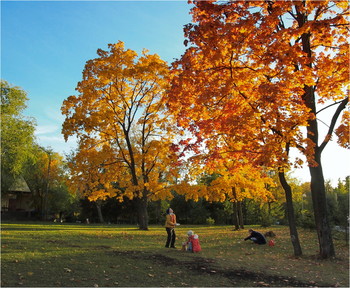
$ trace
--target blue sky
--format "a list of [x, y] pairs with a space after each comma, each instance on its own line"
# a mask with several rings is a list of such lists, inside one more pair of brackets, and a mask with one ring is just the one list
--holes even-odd
[[82, 74], [86, 61], [97, 57], [96, 51], [100, 48], [107, 49], [108, 43], [116, 43], [120, 40], [125, 43], [126, 48], [134, 50], [139, 53], [145, 48], [153, 54], [157, 54], [169, 63], [180, 57], [184, 50], [183, 26], [191, 21], [189, 13], [190, 5], [185, 1], [36, 1], [1, 1], [1, 78], [14, 85], [19, 86], [27, 92], [30, 99], [25, 114], [34, 117], [37, 122], [37, 136], [40, 144], [45, 147], [51, 146], [55, 151], [65, 154], [74, 146], [74, 140], [66, 145], [60, 132], [64, 118], [59, 111], [64, 99], [75, 93], [77, 82], [81, 80]]
[[[13, 85], [19, 86], [28, 93], [29, 101], [25, 114], [35, 118], [37, 122], [37, 129], [36, 133], [39, 144], [45, 147], [51, 147], [54, 151], [64, 154], [69, 152], [75, 146], [73, 139], [66, 144], [60, 132], [64, 118], [61, 114], [60, 110], [63, 100], [74, 94], [77, 82], [81, 80], [82, 73], [86, 61], [95, 58], [97, 49], [107, 49], [108, 43], [116, 43], [120, 40], [125, 43], [126, 48], [134, 50], [139, 53], [145, 48], [156, 54], [169, 63], [183, 54], [185, 48], [183, 44], [183, 26], [191, 22], [190, 7], [186, 0], [181, 1], [23, 1], [1, 1], [1, 78]], [[325, 178], [336, 182], [338, 178], [343, 179], [350, 174], [349, 159], [349, 152], [332, 143], [327, 147], [323, 158]], [[294, 175], [304, 181], [309, 181], [309, 173], [306, 169], [296, 171]]]

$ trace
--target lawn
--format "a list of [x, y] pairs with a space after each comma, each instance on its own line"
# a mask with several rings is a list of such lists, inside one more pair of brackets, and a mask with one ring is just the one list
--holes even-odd
[[[178, 286], [219, 287], [292, 286], [296, 287], [319, 286], [330, 286], [349, 287], [349, 248], [342, 237], [336, 237], [335, 242], [337, 258], [329, 260], [320, 260], [317, 256], [317, 235], [311, 230], [299, 230], [304, 255], [297, 259], [293, 256], [288, 227], [282, 226], [263, 228], [250, 226], [244, 231], [233, 231], [231, 226], [180, 226], [176, 229], [178, 250], [164, 248], [166, 237], [165, 229], [160, 226], [150, 226], [149, 231], [139, 231], [137, 227], [114, 225], [98, 225], [43, 223], [1, 223], [1, 287], [8, 287], [119, 287], [161, 286], [174, 287]], [[262, 232], [273, 230], [276, 234], [275, 247], [256, 245], [242, 239], [248, 234], [247, 229], [251, 227]], [[202, 251], [197, 254], [180, 251], [181, 242], [185, 240], [188, 229], [194, 230], [200, 237]]]

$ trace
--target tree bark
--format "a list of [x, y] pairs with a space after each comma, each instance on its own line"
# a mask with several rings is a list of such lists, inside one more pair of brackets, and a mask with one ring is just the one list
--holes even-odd
[[316, 108], [314, 91], [313, 87], [305, 86], [304, 88], [305, 92], [304, 99], [306, 106], [311, 109], [311, 112], [316, 116], [308, 121], [307, 131], [308, 137], [314, 145], [313, 150], [313, 154], [309, 159], [309, 169], [311, 177], [311, 191], [315, 220], [319, 243], [320, 257], [326, 259], [335, 256], [335, 252], [331, 232], [328, 216], [325, 184], [321, 161], [321, 154], [325, 144], [322, 147], [318, 146], [319, 135], [316, 114]]
[[238, 204], [238, 209], [239, 223], [240, 229], [244, 229], [243, 211], [242, 210], [242, 201], [239, 201]]
[[148, 205], [147, 197], [141, 197], [143, 198], [139, 198], [135, 199], [137, 208], [138, 220], [139, 229], [142, 230], [148, 230], [148, 213], [147, 209]]
[[104, 220], [101, 207], [102, 206], [100, 201], [96, 201], [96, 206], [98, 214], [99, 220], [100, 223], [104, 223]]
[[279, 174], [278, 172], [280, 182], [285, 192], [286, 200], [286, 206], [287, 214], [289, 225], [291, 239], [294, 251], [294, 255], [298, 257], [302, 255], [302, 251], [298, 235], [295, 219], [293, 203], [292, 196], [292, 191], [290, 186], [287, 182], [285, 178], [285, 175], [283, 171], [279, 171]]
[[239, 230], [239, 219], [238, 212], [237, 201], [233, 201], [235, 202], [232, 202], [233, 208], [233, 223], [235, 228], [233, 229], [235, 230]]
[[314, 211], [315, 221], [318, 237], [320, 254], [321, 258], [326, 259], [335, 256], [335, 252], [332, 238], [331, 229], [329, 222], [327, 208], [327, 204], [325, 187], [321, 161], [319, 153], [315, 154], [315, 160], [318, 164], [317, 168], [309, 166], [311, 177], [311, 192]]
[[234, 230], [239, 230], [240, 228], [239, 209], [238, 204], [236, 191], [236, 187], [231, 187], [234, 200], [233, 205], [233, 222], [235, 227]]

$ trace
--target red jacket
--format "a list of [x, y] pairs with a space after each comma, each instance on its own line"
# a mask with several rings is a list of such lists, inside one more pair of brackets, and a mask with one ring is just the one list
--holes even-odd
[[196, 234], [191, 236], [190, 236], [187, 243], [192, 243], [192, 248], [193, 252], [197, 252], [201, 251], [201, 247], [199, 242], [198, 235]]

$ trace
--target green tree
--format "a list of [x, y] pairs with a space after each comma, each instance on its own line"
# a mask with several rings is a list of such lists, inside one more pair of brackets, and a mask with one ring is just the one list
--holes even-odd
[[35, 123], [32, 118], [26, 117], [21, 113], [26, 109], [27, 93], [21, 88], [10, 85], [7, 81], [1, 80], [1, 176], [2, 174], [1, 189], [2, 193], [6, 193], [16, 177], [23, 173], [23, 167], [26, 160], [32, 156], [32, 149], [35, 139], [34, 133], [35, 129]]
[[350, 176], [347, 176], [345, 180], [343, 181], [342, 182], [339, 178], [338, 184], [336, 188], [334, 188], [333, 192], [336, 196], [335, 197], [337, 202], [336, 205], [336, 211], [334, 214], [334, 224], [337, 225], [344, 227], [345, 229], [348, 227], [349, 213], [349, 202]]
[[60, 166], [59, 177], [51, 182], [48, 192], [47, 207], [48, 215], [54, 216], [56, 218], [63, 220], [68, 218], [72, 218], [76, 213], [80, 212], [80, 201], [79, 196], [74, 193], [71, 193], [66, 183], [66, 177], [67, 177], [65, 172], [67, 168], [64, 162]]
[[46, 220], [50, 216], [51, 218], [55, 214], [61, 214], [60, 217], [64, 214], [68, 214], [73, 212], [72, 209], [75, 205], [74, 203], [77, 201], [76, 197], [70, 194], [66, 184], [67, 182], [67, 166], [61, 155], [49, 149], [45, 149], [37, 145], [34, 148], [33, 157], [26, 162], [25, 169], [23, 175], [32, 193], [34, 206], [35, 210], [39, 212], [42, 218]]

